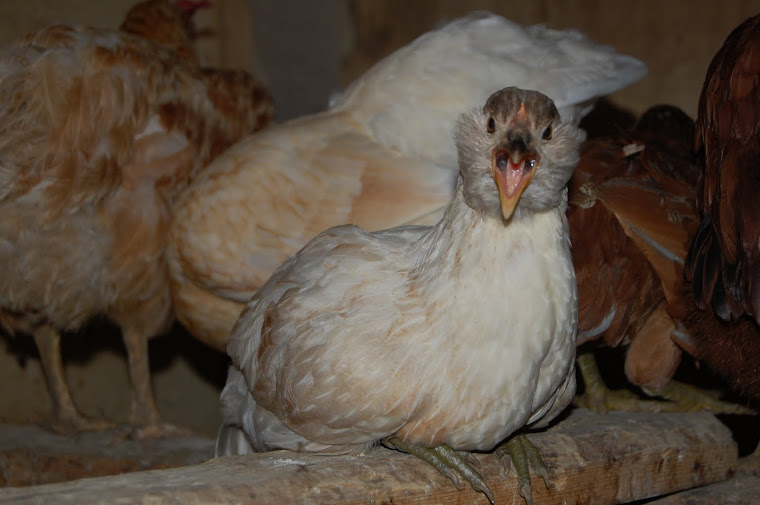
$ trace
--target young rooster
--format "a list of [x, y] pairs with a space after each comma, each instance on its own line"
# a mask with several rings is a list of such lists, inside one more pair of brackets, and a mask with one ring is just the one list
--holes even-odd
[[[484, 107], [462, 115], [455, 132], [460, 174], [454, 196], [441, 221], [433, 227], [404, 227], [369, 233], [350, 224], [326, 230], [283, 264], [250, 300], [234, 328], [228, 350], [233, 362], [222, 396], [225, 418], [217, 442], [217, 455], [284, 449], [336, 454], [359, 450], [380, 442], [424, 459], [457, 482], [461, 476], [493, 502], [491, 489], [458, 451], [490, 451], [524, 425], [544, 426], [569, 404], [575, 390], [574, 367], [577, 318], [577, 294], [566, 221], [567, 183], [576, 164], [582, 132], [574, 126], [562, 123], [553, 102], [541, 93], [506, 87], [490, 96]], [[530, 500], [529, 477], [521, 475], [520, 493]], [[509, 449], [529, 443], [522, 435], [505, 444]]]

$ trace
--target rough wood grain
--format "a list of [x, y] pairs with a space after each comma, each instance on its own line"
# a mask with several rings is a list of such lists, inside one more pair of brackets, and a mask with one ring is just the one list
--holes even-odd
[[738, 471], [731, 479], [702, 487], [685, 491], [648, 502], [647, 505], [711, 505], [715, 504], [728, 505], [755, 505], [760, 502], [760, 451], [739, 460]]
[[[0, 491], [0, 504], [26, 505], [48, 503], [65, 504], [212, 504], [242, 503], [253, 504], [284, 503], [341, 504], [364, 503], [470, 503], [487, 504], [486, 497], [467, 488], [460, 491], [432, 468], [410, 456], [378, 448], [364, 455], [332, 457], [281, 452], [214, 459], [204, 464], [175, 469], [149, 471], [26, 488], [8, 488]], [[579, 408], [551, 429], [530, 436], [542, 453], [552, 481], [551, 489], [546, 489], [539, 476], [532, 479], [535, 504], [601, 504], [622, 503], [691, 488], [729, 477], [736, 470], [737, 450], [729, 431], [710, 414], [637, 414], [615, 413], [599, 416]], [[479, 455], [482, 473], [493, 489], [497, 503], [524, 503], [517, 494], [514, 475], [504, 475], [500, 462], [493, 455]]]
[[209, 438], [192, 437], [158, 440], [131, 440], [126, 438], [126, 432], [118, 430], [82, 434], [75, 438], [56, 434], [35, 425], [5, 425], [0, 425], [0, 487], [38, 485], [97, 476], [101, 476], [152, 469], [163, 469], [202, 463], [213, 456], [214, 441]]
[[742, 474], [726, 481], [682, 492], [652, 501], [646, 505], [712, 505], [716, 504], [725, 505], [757, 505], [760, 501], [760, 477]]

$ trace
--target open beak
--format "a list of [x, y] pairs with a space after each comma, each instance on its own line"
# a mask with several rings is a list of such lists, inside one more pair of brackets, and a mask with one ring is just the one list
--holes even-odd
[[492, 169], [494, 179], [498, 188], [502, 215], [505, 220], [510, 219], [522, 194], [530, 183], [533, 177], [539, 160], [536, 154], [520, 149], [514, 149], [504, 145], [500, 145], [492, 153]]

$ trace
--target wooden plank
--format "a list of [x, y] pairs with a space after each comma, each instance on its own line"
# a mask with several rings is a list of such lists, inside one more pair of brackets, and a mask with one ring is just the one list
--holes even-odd
[[747, 474], [740, 474], [729, 480], [685, 491], [649, 502], [646, 505], [712, 505], [716, 504], [727, 505], [757, 505], [760, 501], [760, 477]]
[[741, 458], [738, 463], [738, 471], [731, 479], [702, 487], [688, 490], [648, 502], [648, 505], [711, 505], [715, 504], [732, 505], [756, 505], [760, 500], [760, 451], [756, 450], [754, 454]]
[[[65, 504], [144, 504], [159, 505], [184, 503], [203, 504], [245, 503], [252, 504], [285, 503], [342, 504], [365, 503], [487, 503], [486, 498], [467, 487], [458, 492], [448, 480], [424, 463], [410, 456], [378, 447], [362, 455], [331, 457], [282, 451], [263, 454], [214, 459], [204, 464], [177, 469], [157, 470], [26, 488], [0, 489], [0, 503], [19, 505], [47, 503]], [[619, 503], [667, 494], [727, 478], [736, 470], [737, 449], [727, 428], [713, 416], [705, 413], [686, 414], [611, 413], [600, 417], [584, 409], [576, 409], [549, 430], [529, 436], [543, 454], [553, 485], [547, 490], [539, 477], [533, 477], [534, 501], [541, 504], [584, 503], [589, 505]], [[500, 462], [492, 455], [479, 455], [481, 472], [494, 491], [497, 503], [523, 503], [517, 492], [514, 475], [505, 476]]]
[[152, 469], [163, 469], [202, 463], [213, 456], [214, 441], [209, 438], [192, 437], [154, 440], [132, 440], [126, 438], [126, 431], [117, 429], [100, 432], [82, 434], [75, 438], [53, 433], [35, 425], [6, 425], [0, 425], [0, 487], [11, 486], [26, 486], [53, 483], [89, 477], [109, 475]]

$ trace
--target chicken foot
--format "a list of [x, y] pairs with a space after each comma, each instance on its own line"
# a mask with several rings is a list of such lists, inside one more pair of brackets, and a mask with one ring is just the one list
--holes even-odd
[[685, 383], [678, 381], [672, 380], [658, 391], [648, 391], [642, 388], [645, 393], [652, 396], [657, 396], [669, 401], [668, 405], [675, 405], [674, 411], [683, 412], [693, 412], [705, 410], [718, 414], [753, 415], [758, 414], [754, 410], [739, 404], [723, 401], [719, 399], [720, 392], [704, 390], [690, 384]]
[[586, 408], [595, 412], [603, 414], [611, 410], [624, 411], [657, 412], [691, 412], [705, 410], [715, 413], [753, 415], [754, 411], [744, 406], [719, 400], [716, 393], [705, 391], [688, 384], [672, 380], [658, 392], [642, 390], [648, 395], [660, 397], [666, 400], [644, 400], [639, 398], [632, 392], [628, 390], [611, 390], [607, 388], [597, 366], [593, 353], [587, 352], [578, 355], [577, 363], [585, 385], [585, 391], [583, 395], [577, 395], [573, 401], [574, 405]]
[[517, 473], [518, 485], [518, 492], [525, 500], [528, 505], [532, 505], [532, 492], [530, 474], [530, 467], [540, 474], [544, 481], [547, 488], [549, 487], [549, 480], [548, 473], [538, 450], [524, 434], [517, 434], [497, 447], [495, 452], [502, 460], [505, 470], [508, 474], [511, 464], [514, 464]]
[[50, 424], [50, 428], [57, 433], [73, 435], [85, 431], [99, 431], [113, 427], [113, 423], [102, 420], [94, 420], [84, 417], [78, 410], [74, 404], [64, 375], [60, 347], [60, 332], [55, 328], [49, 325], [42, 325], [34, 329], [33, 336], [41, 359], [42, 365], [53, 406], [53, 418]]
[[610, 390], [606, 385], [601, 375], [592, 352], [579, 353], [576, 359], [577, 365], [582, 377], [585, 388], [584, 394], [576, 396], [573, 401], [574, 406], [583, 407], [601, 414], [605, 414], [611, 410], [654, 412], [660, 412], [664, 402], [649, 400], [642, 400], [629, 390]]
[[464, 478], [474, 490], [484, 493], [492, 505], [494, 501], [493, 493], [490, 488], [468, 460], [468, 454], [456, 451], [447, 445], [443, 444], [431, 448], [405, 442], [397, 437], [391, 437], [383, 440], [383, 444], [387, 447], [411, 454], [426, 462], [452, 481], [457, 489], [461, 489], [459, 477]]

